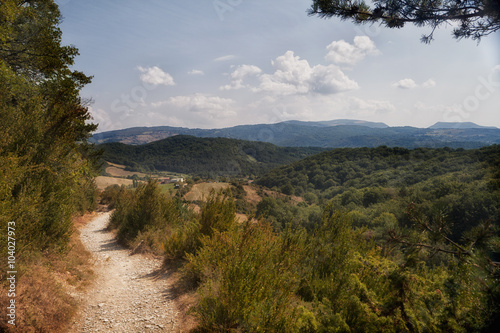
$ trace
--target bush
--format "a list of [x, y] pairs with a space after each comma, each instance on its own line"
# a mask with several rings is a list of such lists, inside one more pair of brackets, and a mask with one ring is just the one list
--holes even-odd
[[300, 281], [297, 269], [303, 244], [301, 238], [290, 234], [281, 236], [274, 233], [271, 226], [266, 223], [253, 223], [247, 221], [244, 225], [222, 232], [215, 232], [212, 237], [204, 237], [199, 251], [194, 255], [188, 255], [188, 262], [183, 270], [185, 278], [198, 281], [200, 285], [198, 290], [201, 298], [194, 311], [199, 320], [200, 332], [227, 331], [238, 329], [250, 332], [266, 332], [275, 331], [290, 332], [297, 331], [297, 327], [311, 325], [314, 320], [307, 319], [311, 314], [303, 309], [299, 312], [295, 291]]

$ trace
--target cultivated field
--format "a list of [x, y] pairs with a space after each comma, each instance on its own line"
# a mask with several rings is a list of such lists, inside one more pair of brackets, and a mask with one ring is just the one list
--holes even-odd
[[116, 184], [121, 186], [122, 185], [128, 186], [133, 184], [133, 181], [129, 179], [118, 178], [112, 177], [103, 176], [99, 176], [95, 178], [95, 179], [98, 189], [103, 190], [108, 186]]

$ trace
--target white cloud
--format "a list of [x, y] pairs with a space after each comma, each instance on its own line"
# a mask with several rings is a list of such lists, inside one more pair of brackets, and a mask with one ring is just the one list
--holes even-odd
[[404, 89], [412, 89], [417, 87], [418, 86], [414, 80], [412, 79], [406, 78], [392, 84], [392, 86], [397, 88]]
[[430, 79], [426, 81], [422, 84], [422, 87], [427, 88], [431, 88], [436, 86], [437, 84], [434, 79]]
[[326, 47], [328, 52], [325, 58], [326, 60], [336, 64], [342, 64], [346, 65], [351, 66], [357, 63], [362, 60], [368, 55], [376, 55], [381, 53], [376, 47], [373, 41], [367, 36], [356, 36], [354, 39], [353, 45], [343, 40], [335, 41], [330, 44]]
[[192, 69], [194, 70], [189, 71], [188, 74], [189, 75], [204, 75], [204, 72], [200, 70]]
[[240, 65], [230, 74], [231, 84], [220, 87], [221, 90], [231, 90], [244, 88], [243, 81], [246, 77], [253, 76], [260, 74], [263, 71], [259, 67], [252, 65]]
[[215, 62], [218, 62], [232, 60], [236, 58], [236, 56], [234, 55], [224, 55], [226, 56], [222, 56], [214, 59]]
[[392, 84], [393, 87], [403, 89], [412, 89], [420, 87], [425, 88], [432, 88], [436, 86], [437, 84], [435, 80], [431, 78], [424, 82], [420, 85], [416, 83], [413, 79], [407, 78], [406, 78]]
[[212, 96], [201, 94], [194, 94], [192, 95], [171, 97], [169, 100], [152, 104], [153, 107], [159, 107], [165, 105], [169, 105], [181, 109], [181, 110], [196, 113], [201, 113], [208, 114], [213, 118], [225, 117], [235, 115], [233, 108], [234, 101], [231, 99], [223, 98], [216, 96]]
[[171, 86], [175, 85], [173, 77], [169, 74], [165, 72], [160, 68], [156, 66], [145, 68], [138, 65], [137, 69], [143, 73], [140, 76], [141, 81], [148, 84], [155, 85], [162, 85]]
[[266, 91], [282, 95], [314, 93], [327, 94], [332, 94], [359, 88], [358, 84], [354, 81], [350, 79], [335, 65], [329, 65], [327, 66], [319, 65], [311, 67], [306, 60], [301, 60], [299, 56], [295, 56], [293, 51], [288, 51], [283, 55], [278, 57], [272, 63], [276, 70], [273, 74], [264, 74], [260, 76], [261, 84], [255, 91]]

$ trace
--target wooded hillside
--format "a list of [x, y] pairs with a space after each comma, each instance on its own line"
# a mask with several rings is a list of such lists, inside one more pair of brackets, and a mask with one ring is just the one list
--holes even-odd
[[196, 175], [214, 178], [218, 176], [245, 176], [260, 175], [276, 167], [293, 162], [324, 150], [320, 148], [292, 148], [278, 147], [268, 143], [221, 138], [198, 138], [190, 136], [180, 135], [143, 145], [135, 146], [118, 143], [101, 144], [97, 147], [104, 151], [103, 159], [109, 162], [121, 164], [127, 166], [129, 170], [150, 172], [154, 171], [166, 171]]

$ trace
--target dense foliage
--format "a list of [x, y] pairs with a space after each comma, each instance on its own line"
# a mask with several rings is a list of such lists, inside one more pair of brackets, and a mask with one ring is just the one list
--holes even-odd
[[448, 221], [453, 222], [453, 237], [456, 238], [482, 221], [490, 220], [496, 224], [500, 223], [498, 195], [494, 190], [495, 186], [490, 178], [492, 170], [498, 167], [500, 146], [492, 146], [476, 150], [426, 149], [421, 148], [413, 150], [383, 147], [372, 149], [338, 149], [316, 155], [272, 171], [258, 180], [259, 184], [272, 188], [289, 190], [289, 194], [300, 195], [313, 201], [324, 202], [332, 199], [337, 207], [344, 207], [352, 211], [358, 225], [365, 225], [377, 220], [382, 213], [392, 214], [400, 223], [410, 223], [403, 212], [411, 202], [427, 216], [440, 212], [445, 215]]
[[[30, 249], [37, 251], [56, 245], [64, 246], [71, 231], [71, 216], [78, 211], [82, 212], [93, 207], [95, 190], [92, 178], [94, 170], [90, 148], [85, 142], [96, 126], [87, 122], [90, 118], [88, 111], [79, 95], [80, 89], [91, 80], [80, 72], [70, 69], [77, 52], [76, 48], [61, 46], [61, 32], [58, 27], [60, 16], [57, 5], [51, 0], [23, 1], [10, 0], [0, 2], [0, 133], [0, 217], [3, 232], [6, 236], [6, 221], [16, 222], [17, 247], [19, 252]], [[3, 236], [0, 241], [2, 254], [5, 250], [6, 240]]]
[[129, 170], [140, 171], [166, 171], [193, 174], [206, 177], [229, 176], [241, 176], [260, 175], [278, 166], [293, 162], [324, 150], [319, 148], [285, 148], [266, 143], [246, 141], [222, 138], [200, 138], [180, 135], [138, 146], [127, 145], [119, 143], [110, 143], [97, 146], [104, 151], [103, 157], [106, 161], [127, 166]]
[[[74, 46], [61, 46], [61, 32], [58, 26], [61, 18], [57, 4], [52, 0], [1, 0], [0, 6], [0, 234], [1, 269], [0, 300], [4, 306], [7, 299], [7, 281], [5, 277], [8, 256], [16, 258], [15, 270], [19, 284], [16, 292], [18, 316], [15, 327], [20, 331], [40, 331], [46, 329], [59, 329], [71, 318], [71, 299], [61, 291], [60, 285], [50, 278], [51, 268], [37, 266], [70, 252], [67, 247], [73, 228], [72, 216], [92, 210], [96, 207], [96, 190], [93, 180], [96, 170], [94, 154], [86, 141], [96, 126], [88, 122], [90, 118], [85, 102], [79, 96], [80, 89], [90, 82], [90, 77], [72, 69], [73, 61], [78, 52]], [[4, 317], [0, 322], [0, 331], [8, 330]], [[40, 291], [41, 285], [46, 294], [33, 296]], [[53, 259], [39, 260], [42, 253], [45, 258]], [[57, 305], [45, 307], [51, 302]]]

